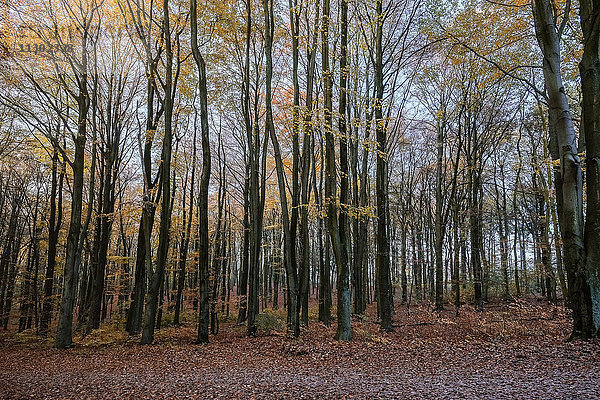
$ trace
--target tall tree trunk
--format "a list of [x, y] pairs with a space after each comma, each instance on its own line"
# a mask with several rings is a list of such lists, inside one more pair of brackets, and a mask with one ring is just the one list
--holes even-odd
[[118, 177], [118, 169], [120, 161], [119, 149], [120, 141], [120, 125], [118, 111], [122, 98], [118, 94], [114, 100], [115, 106], [113, 110], [113, 77], [110, 76], [109, 97], [107, 108], [107, 117], [105, 131], [105, 147], [102, 152], [104, 176], [102, 184], [103, 190], [103, 196], [101, 205], [100, 227], [100, 233], [97, 259], [98, 263], [93, 280], [91, 295], [89, 318], [87, 330], [98, 329], [100, 325], [102, 300], [104, 296], [105, 273], [106, 269], [109, 244], [111, 238], [116, 198], [115, 189]]
[[581, 78], [581, 88], [583, 97], [582, 118], [583, 132], [585, 136], [586, 154], [587, 211], [585, 227], [585, 244], [587, 260], [586, 267], [587, 276], [591, 292], [591, 303], [594, 328], [591, 333], [598, 335], [600, 331], [600, 249], [598, 245], [600, 241], [600, 55], [600, 5], [598, 1], [588, 0], [581, 0], [580, 5], [580, 18], [583, 34], [584, 52], [579, 66]]
[[388, 199], [387, 148], [387, 128], [382, 114], [384, 89], [383, 62], [383, 50], [382, 45], [383, 37], [383, 22], [385, 18], [382, 7], [382, 0], [376, 0], [376, 18], [377, 22], [376, 33], [375, 78], [376, 96], [375, 113], [377, 146], [376, 179], [377, 219], [377, 233], [376, 238], [377, 250], [378, 289], [379, 295], [378, 302], [381, 313], [381, 329], [385, 331], [392, 331], [393, 302], [392, 287], [390, 273], [390, 247], [388, 233], [388, 221], [387, 205]]
[[[559, 206], [559, 222], [564, 242], [564, 260], [569, 286], [569, 304], [573, 311], [573, 331], [571, 337], [591, 337], [594, 333], [591, 293], [585, 274], [586, 256], [585, 251], [583, 209], [583, 184], [580, 159], [578, 155], [577, 142], [568, 102], [562, 81], [560, 63], [560, 38], [553, 12], [552, 2], [545, 0], [535, 0], [533, 8], [536, 34], [543, 56], [543, 68], [548, 104], [550, 127], [550, 133], [555, 136], [558, 153], [554, 152], [554, 146], [550, 146], [553, 159], [560, 159], [561, 171], [561, 182], [555, 181], [557, 186], [560, 186], [562, 196]], [[596, 90], [592, 84], [591, 90]]]
[[144, 137], [144, 148], [142, 157], [144, 180], [144, 199], [139, 225], [137, 242], [134, 287], [126, 324], [126, 330], [131, 336], [141, 333], [144, 301], [147, 289], [147, 281], [152, 262], [152, 250], [150, 243], [157, 205], [160, 200], [161, 191], [154, 190], [161, 175], [160, 166], [156, 179], [152, 181], [152, 148], [154, 136], [158, 125], [158, 121], [164, 109], [163, 107], [155, 114], [154, 109], [155, 88], [153, 83], [154, 65], [151, 56], [147, 55], [146, 67], [148, 79], [146, 83], [146, 108], [147, 112], [146, 127], [146, 133]]
[[[310, 198], [310, 189], [309, 180], [311, 169], [311, 161], [314, 156], [314, 147], [310, 145], [312, 144], [314, 132], [312, 127], [313, 99], [314, 76], [316, 67], [316, 56], [318, 32], [319, 10], [319, 1], [316, 5], [312, 43], [308, 50], [308, 56], [309, 58], [307, 72], [306, 103], [306, 107], [304, 119], [304, 130], [301, 165], [301, 200], [302, 204], [301, 209], [301, 254], [300, 291], [299, 289], [300, 299], [299, 304], [302, 310], [301, 320], [304, 325], [308, 326], [308, 313], [310, 261], [310, 256], [309, 225], [308, 214]], [[299, 21], [296, 17], [296, 36], [298, 33], [298, 29]], [[295, 57], [295, 64], [297, 64], [297, 51]]]
[[[357, 236], [357, 240], [355, 244], [356, 252], [354, 260], [355, 265], [354, 274], [356, 282], [355, 295], [355, 313], [364, 314], [366, 309], [368, 294], [368, 272], [366, 267], [368, 266], [368, 254], [367, 250], [368, 242], [368, 231], [369, 219], [367, 215], [363, 215], [358, 224]], [[364, 146], [362, 154], [360, 177], [359, 200], [359, 204], [362, 209], [367, 209], [369, 200], [368, 164], [369, 158], [369, 150], [367, 146]], [[365, 87], [366, 98], [365, 105], [366, 110], [365, 141], [368, 141], [370, 137], [373, 112], [371, 104], [369, 78], [369, 70], [367, 66], [366, 72]], [[360, 292], [363, 295], [359, 296]]]
[[89, 96], [87, 88], [87, 63], [86, 52], [84, 48], [83, 53], [82, 71], [78, 77], [79, 87], [79, 93], [76, 99], [78, 107], [78, 127], [76, 136], [74, 140], [75, 147], [73, 160], [71, 164], [73, 175], [71, 202], [71, 214], [67, 242], [66, 257], [64, 271], [64, 281], [55, 347], [61, 349], [73, 346], [72, 337], [73, 312], [75, 301], [75, 290], [77, 282], [76, 262], [80, 255], [81, 249], [79, 241], [82, 224], [81, 218], [82, 214], [84, 170], [87, 117], [89, 106]]
[[[272, 108], [272, 48], [274, 27], [273, 0], [263, 0], [265, 23], [265, 44], [266, 66], [266, 135], [270, 136], [273, 145], [282, 214], [284, 241], [284, 263], [286, 270], [286, 275], [288, 292], [287, 296], [288, 300], [288, 328], [295, 337], [299, 337], [298, 289], [298, 277], [295, 256], [295, 245], [292, 241], [291, 227], [288, 209], [284, 171], [284, 167], [277, 137], [274, 130]], [[250, 323], [249, 326], [248, 334], [256, 333], [250, 331]]]
[[173, 81], [173, 53], [171, 40], [169, 1], [163, 0], [163, 13], [162, 30], [165, 40], [166, 68], [164, 86], [164, 112], [165, 116], [164, 135], [161, 156], [161, 175], [159, 188], [162, 198], [159, 232], [159, 238], [156, 267], [151, 275], [147, 301], [144, 316], [141, 344], [149, 344], [153, 342], [160, 289], [164, 279], [169, 247], [169, 235], [171, 215], [171, 165], [173, 132], [172, 128], [174, 100]]
[[339, 117], [338, 123], [339, 131], [340, 155], [340, 203], [339, 224], [340, 258], [338, 262], [337, 291], [337, 317], [338, 325], [336, 335], [336, 340], [350, 340], [352, 335], [351, 326], [350, 270], [348, 261], [349, 247], [347, 230], [349, 226], [347, 210], [349, 206], [349, 189], [348, 178], [349, 174], [348, 161], [348, 137], [346, 115], [348, 80], [349, 71], [347, 60], [348, 25], [348, 0], [341, 0], [341, 20], [340, 24], [341, 36], [340, 81], [339, 107], [338, 109]]
[[[325, 203], [327, 207], [327, 226], [338, 274], [342, 273], [342, 282], [337, 282], [339, 291], [345, 283], [344, 277], [347, 266], [347, 253], [342, 242], [339, 226], [339, 222], [337, 213], [336, 196], [337, 187], [336, 182], [336, 175], [335, 144], [332, 121], [332, 74], [329, 64], [329, 29], [330, 7], [329, 0], [323, 0], [322, 45], [322, 64], [324, 85], [325, 143]], [[344, 302], [340, 311], [339, 300], [345, 300], [338, 295], [338, 328], [336, 332], [336, 339], [346, 341], [351, 339], [351, 333], [349, 311], [347, 317]], [[343, 289], [344, 295], [350, 295]]]
[[444, 132], [445, 110], [442, 105], [441, 113], [441, 122], [438, 122], [436, 148], [437, 146], [435, 200], [435, 264], [435, 307], [437, 311], [443, 310], [443, 297], [444, 293], [443, 276], [443, 242], [445, 229], [444, 228], [442, 218], [442, 204], [443, 200], [442, 195], [442, 167], [444, 152]]
[[[290, 19], [292, 38], [292, 65], [293, 101], [292, 142], [292, 171], [290, 233], [290, 240], [293, 245], [293, 253], [291, 259], [294, 264], [292, 268], [297, 269], [296, 243], [297, 239], [298, 212], [301, 190], [299, 179], [299, 157], [300, 105], [300, 95], [298, 77], [299, 45], [299, 21], [300, 11], [297, 0], [289, 0], [290, 10]], [[307, 285], [308, 277], [309, 264], [304, 262], [304, 257], [300, 264], [302, 269], [299, 274], [302, 278], [299, 283], [297, 305], [296, 312], [299, 313], [305, 297], [308, 301], [308, 289]], [[308, 325], [308, 318], [306, 318], [305, 324]], [[273, 18], [270, 23], [275, 23]]]
[[246, 19], [245, 42], [245, 51], [242, 92], [242, 104], [246, 133], [246, 146], [244, 150], [244, 157], [246, 164], [246, 168], [244, 178], [244, 187], [243, 194], [244, 208], [243, 225], [244, 231], [242, 253], [242, 263], [240, 271], [239, 282], [238, 287], [240, 302], [238, 317], [238, 324], [247, 320], [248, 290], [248, 286], [250, 255], [251, 238], [250, 231], [251, 227], [250, 222], [250, 173], [252, 169], [253, 156], [254, 152], [253, 130], [250, 106], [250, 55], [252, 24], [252, 17], [251, 0], [245, 0]]
[[[263, 147], [261, 160], [261, 145], [258, 122], [258, 100], [255, 96], [254, 107], [254, 122], [251, 130], [247, 129], [247, 140], [249, 165], [249, 197], [250, 223], [248, 279], [248, 307], [247, 334], [253, 337], [256, 333], [255, 317], [259, 312], [260, 271], [261, 249], [263, 230], [265, 187], [265, 174], [266, 152], [271, 130], [274, 131], [272, 118], [271, 99], [268, 92], [266, 104], [267, 112], [265, 127], [265, 135], [262, 143]], [[272, 70], [269, 59], [272, 43], [272, 30], [267, 26], [272, 14], [267, 12], [268, 4], [263, 0], [264, 16], [266, 24], [265, 29], [265, 42], [264, 51], [267, 59], [266, 86], [270, 90]], [[248, 11], [247, 32], [249, 38], [251, 30], [250, 19], [251, 11]], [[251, 10], [251, 3], [246, 4], [247, 10]], [[250, 41], [247, 37], [247, 47]]]
[[[515, 180], [515, 186], [513, 190], [513, 197], [512, 201], [513, 205], [514, 233], [513, 247], [514, 263], [514, 276], [516, 297], [521, 297], [521, 284], [519, 274], [519, 260], [517, 251], [518, 233], [519, 230], [518, 225], [519, 218], [518, 217], [519, 213], [517, 199], [517, 189], [520, 184], [520, 176], [522, 169], [522, 160], [520, 148], [521, 133], [519, 130], [519, 137], [517, 141], [516, 147], [518, 155], [518, 162]], [[559, 234], [555, 223], [555, 234]], [[552, 207], [554, 210], [554, 203], [552, 203]], [[551, 179], [550, 174], [548, 179]], [[566, 293], [566, 291], [562, 293]]]
[[199, 188], [198, 207], [198, 213], [199, 235], [198, 239], [199, 281], [199, 319], [197, 343], [208, 343], [209, 311], [209, 268], [208, 213], [208, 193], [210, 180], [211, 156], [209, 137], [207, 87], [206, 67], [204, 59], [200, 53], [197, 40], [197, 0], [190, 0], [191, 49], [197, 66], [199, 77], [199, 90], [201, 118], [201, 136], [203, 163]]

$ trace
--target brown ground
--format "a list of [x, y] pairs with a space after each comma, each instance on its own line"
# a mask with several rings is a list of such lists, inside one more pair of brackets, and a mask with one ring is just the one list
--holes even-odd
[[226, 322], [221, 324], [221, 333], [211, 337], [211, 344], [200, 346], [192, 344], [195, 333], [192, 327], [164, 328], [158, 331], [155, 345], [142, 346], [113, 328], [106, 328], [78, 342], [76, 348], [60, 351], [50, 347], [51, 341], [41, 342], [28, 334], [11, 333], [0, 336], [0, 399], [25, 398], [95, 399], [102, 398], [209, 398], [238, 399], [305, 398], [309, 399], [336, 398], [386, 399], [390, 398], [547, 399], [600, 399], [600, 341], [565, 343], [570, 327], [565, 310], [534, 301], [508, 305], [495, 304], [479, 315], [466, 305], [457, 318], [452, 311], [446, 311], [439, 317], [424, 307], [412, 309], [408, 316], [404, 307], [397, 309], [395, 320], [398, 325], [393, 333], [381, 334], [374, 322], [353, 320], [354, 338], [349, 344], [332, 341], [336, 323], [329, 328], [313, 321], [297, 340], [287, 338], [278, 331], [264, 332], [256, 338], [243, 337], [244, 328]]

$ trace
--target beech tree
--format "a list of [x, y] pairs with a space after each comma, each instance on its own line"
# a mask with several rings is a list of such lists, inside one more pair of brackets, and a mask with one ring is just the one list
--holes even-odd
[[592, 314], [592, 301], [589, 284], [586, 279], [583, 201], [583, 176], [581, 170], [581, 163], [570, 108], [561, 77], [560, 38], [566, 25], [566, 19], [558, 23], [550, 2], [539, 0], [533, 3], [536, 36], [543, 55], [543, 71], [547, 97], [550, 127], [550, 152], [553, 159], [560, 160], [561, 172], [555, 183], [558, 201], [557, 205], [564, 246], [564, 261], [569, 283], [568, 296], [573, 313], [574, 323], [572, 337], [580, 336], [587, 337], [594, 335], [594, 328]]
[[600, 57], [599, 53], [600, 29], [600, 5], [594, 2], [584, 1], [580, 3], [580, 20], [583, 36], [583, 55], [579, 65], [581, 80], [581, 88], [583, 100], [582, 113], [583, 124], [582, 128], [585, 140], [586, 152], [586, 168], [587, 202], [585, 227], [586, 273], [591, 292], [592, 313], [594, 329], [590, 331], [585, 322], [580, 327], [576, 325], [576, 329], [581, 329], [583, 335], [597, 335], [600, 330], [600, 254], [596, 244], [600, 236], [600, 228], [598, 224], [600, 217], [600, 197], [598, 189], [600, 185], [600, 172], [597, 165], [600, 152], [600, 114], [598, 97], [600, 88]]

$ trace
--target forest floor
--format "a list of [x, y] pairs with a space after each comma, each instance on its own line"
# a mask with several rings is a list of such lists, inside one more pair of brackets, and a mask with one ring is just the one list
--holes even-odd
[[367, 313], [372, 318], [353, 319], [354, 339], [349, 343], [334, 342], [335, 322], [329, 327], [311, 320], [309, 328], [303, 329], [299, 339], [287, 338], [282, 331], [283, 311], [269, 311], [259, 319], [261, 330], [257, 338], [244, 337], [245, 328], [230, 321], [221, 322], [220, 333], [210, 337], [211, 344], [194, 345], [195, 332], [191, 318], [188, 326], [163, 328], [157, 331], [155, 344], [148, 346], [137, 345], [137, 338], [129, 338], [113, 326], [107, 325], [83, 339], [78, 337], [74, 348], [60, 351], [52, 348], [52, 341], [37, 339], [30, 331], [19, 334], [8, 332], [0, 336], [0, 399], [44, 398], [83, 399], [157, 398], [240, 399], [302, 398], [309, 399], [339, 398], [494, 399], [600, 399], [600, 340], [566, 342], [570, 323], [565, 309], [530, 299], [509, 304], [493, 303], [480, 313], [465, 305], [457, 317], [453, 309], [437, 314], [426, 306], [412, 307], [409, 314], [404, 306], [396, 309], [394, 333], [381, 333], [372, 317], [375, 311], [371, 306]]

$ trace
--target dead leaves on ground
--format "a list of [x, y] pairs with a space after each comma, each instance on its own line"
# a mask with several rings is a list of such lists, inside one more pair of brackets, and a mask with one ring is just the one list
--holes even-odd
[[458, 317], [453, 309], [437, 313], [427, 306], [413, 307], [409, 315], [399, 305], [394, 320], [396, 327], [393, 332], [380, 332], [375, 320], [376, 309], [372, 306], [368, 309], [367, 318], [353, 319], [353, 341], [340, 343], [332, 339], [335, 333], [335, 322], [328, 327], [313, 320], [297, 340], [286, 336], [284, 332], [271, 329], [271, 333], [252, 338], [244, 337], [244, 327], [231, 322], [221, 323], [221, 332], [206, 345], [194, 345], [195, 331], [193, 326], [163, 328], [157, 331], [156, 343], [150, 346], [137, 345], [137, 338], [128, 338], [108, 325], [81, 340], [74, 349], [58, 351], [13, 333], [0, 337], [0, 380], [0, 397], [5, 398], [147, 398], [411, 398], [543, 398], [592, 398], [600, 394], [600, 345], [598, 341], [566, 343], [570, 328], [567, 311], [532, 299], [518, 304], [492, 304], [481, 314], [466, 306], [461, 308]]

